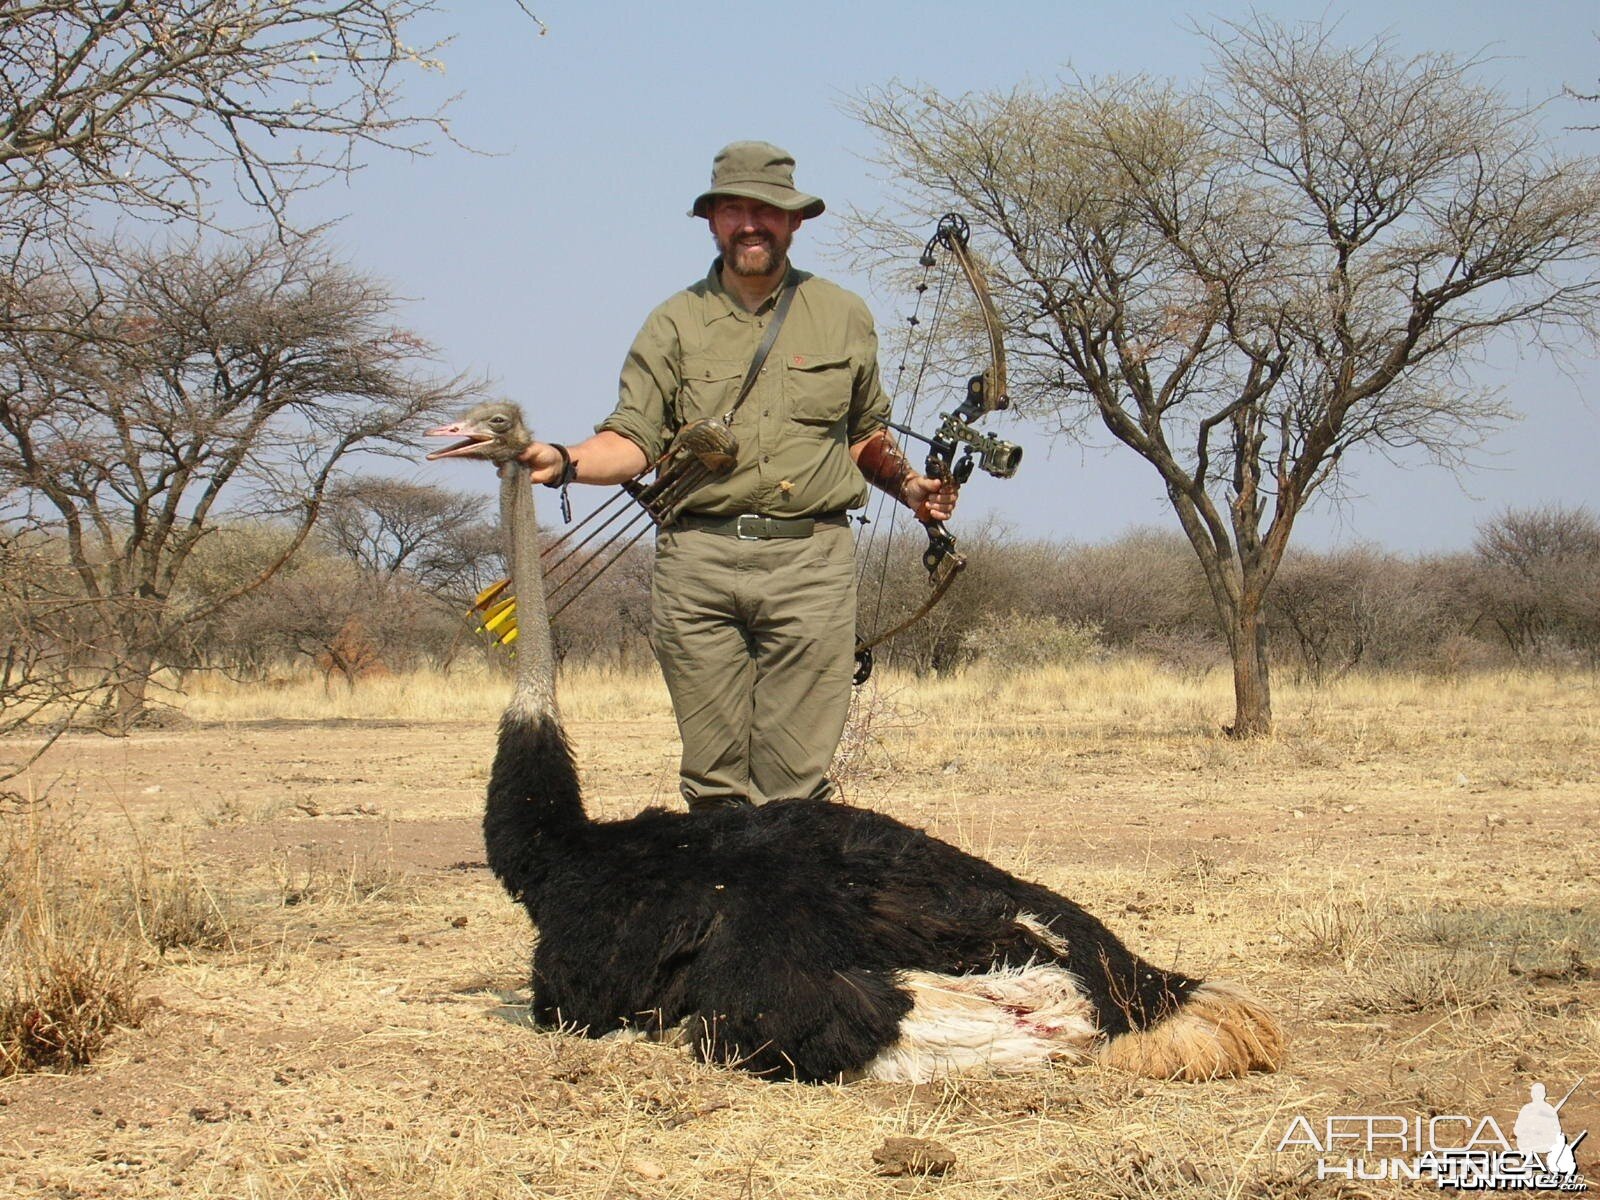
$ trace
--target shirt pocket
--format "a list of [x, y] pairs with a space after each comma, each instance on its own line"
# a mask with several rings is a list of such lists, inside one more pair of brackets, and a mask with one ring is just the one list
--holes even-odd
[[794, 354], [786, 358], [786, 383], [790, 414], [792, 421], [821, 433], [842, 422], [848, 413], [853, 387], [853, 369], [849, 356]]
[[723, 417], [734, 402], [749, 365], [747, 360], [698, 355], [685, 360], [683, 367], [682, 384], [674, 405], [674, 413], [679, 427], [697, 420]]

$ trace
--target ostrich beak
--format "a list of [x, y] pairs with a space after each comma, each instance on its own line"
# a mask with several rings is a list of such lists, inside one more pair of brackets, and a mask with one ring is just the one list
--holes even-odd
[[460, 421], [427, 431], [423, 436], [428, 438], [447, 437], [463, 439], [450, 446], [426, 454], [426, 461], [433, 461], [448, 457], [479, 457], [478, 451], [486, 444], [495, 440], [492, 436], [466, 423]]

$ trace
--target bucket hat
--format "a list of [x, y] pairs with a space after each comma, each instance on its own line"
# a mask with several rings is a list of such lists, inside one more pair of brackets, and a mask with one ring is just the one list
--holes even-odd
[[712, 199], [718, 196], [734, 196], [762, 201], [789, 212], [799, 211], [804, 218], [813, 218], [825, 210], [823, 199], [797, 191], [794, 185], [795, 160], [789, 153], [769, 143], [758, 141], [740, 141], [726, 145], [713, 159], [711, 186], [694, 200], [690, 215], [694, 217], [707, 217]]

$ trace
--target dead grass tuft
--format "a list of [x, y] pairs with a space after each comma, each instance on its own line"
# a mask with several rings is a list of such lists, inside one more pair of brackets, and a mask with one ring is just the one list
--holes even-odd
[[1399, 949], [1370, 959], [1352, 982], [1348, 1008], [1356, 1013], [1400, 1014], [1471, 1009], [1499, 1002], [1509, 990], [1505, 959], [1497, 954], [1464, 950], [1444, 952], [1427, 950]]
[[1285, 938], [1299, 956], [1309, 961], [1338, 963], [1348, 969], [1369, 958], [1384, 940], [1386, 922], [1392, 914], [1392, 906], [1361, 890], [1351, 895], [1329, 894], [1286, 915], [1281, 927]]
[[87, 1065], [117, 1026], [137, 1024], [143, 1011], [141, 952], [143, 943], [136, 926], [130, 926], [120, 894], [99, 863], [83, 863], [75, 849], [68, 826], [50, 808], [38, 807], [5, 819], [4, 840], [0, 844], [0, 1077], [41, 1070], [60, 1070]]
[[386, 844], [381, 850], [342, 853], [323, 847], [315, 847], [298, 854], [278, 849], [269, 856], [269, 869], [281, 904], [286, 907], [317, 904], [335, 907], [347, 907], [380, 901], [398, 901], [406, 899], [414, 891], [412, 875], [397, 863], [391, 846]]
[[160, 867], [144, 861], [134, 876], [127, 881], [129, 899], [138, 928], [144, 940], [160, 954], [179, 949], [214, 950], [232, 946], [232, 924], [223, 905], [211, 888], [191, 866]]

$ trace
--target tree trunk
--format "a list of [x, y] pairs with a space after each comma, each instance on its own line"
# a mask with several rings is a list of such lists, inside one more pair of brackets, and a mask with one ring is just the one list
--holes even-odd
[[145, 712], [148, 685], [154, 666], [154, 655], [135, 651], [123, 659], [119, 669], [119, 677], [112, 683], [112, 709], [110, 717], [112, 731], [124, 734], [129, 733]]
[[1250, 595], [1248, 590], [1241, 598], [1229, 636], [1234, 678], [1236, 709], [1234, 724], [1225, 728], [1229, 736], [1237, 738], [1260, 736], [1271, 732], [1272, 724], [1267, 627], [1260, 596]]

